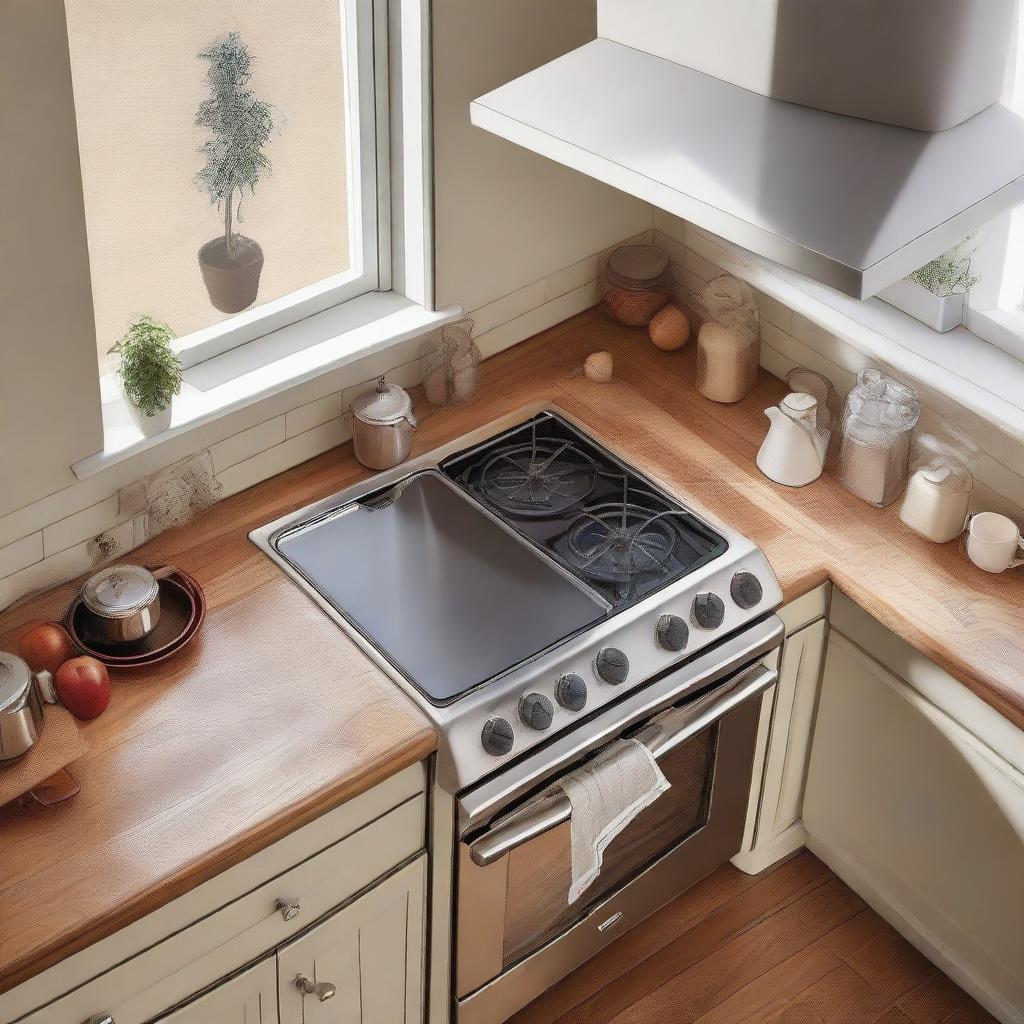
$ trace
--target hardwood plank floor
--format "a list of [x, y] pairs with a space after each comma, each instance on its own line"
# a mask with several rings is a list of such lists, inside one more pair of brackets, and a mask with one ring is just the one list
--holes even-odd
[[995, 1024], [994, 1019], [900, 936], [812, 854], [805, 851], [754, 879], [727, 864], [616, 942], [512, 1018], [509, 1024], [969, 1024]]

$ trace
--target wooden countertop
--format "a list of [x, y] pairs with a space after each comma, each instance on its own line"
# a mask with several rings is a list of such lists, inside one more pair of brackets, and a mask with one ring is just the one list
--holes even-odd
[[[139, 562], [179, 565], [201, 580], [211, 609], [200, 642], [182, 657], [144, 673], [115, 677], [111, 708], [86, 728], [91, 751], [74, 769], [83, 791], [66, 805], [46, 810], [7, 809], [0, 817], [0, 991], [130, 922], [435, 749], [436, 735], [412, 704], [246, 537], [249, 530], [366, 477], [346, 445], [218, 504], [185, 530], [169, 531], [132, 554]], [[827, 476], [804, 489], [786, 489], [763, 478], [753, 462], [768, 425], [762, 410], [785, 394], [785, 384], [766, 374], [749, 398], [732, 407], [710, 403], [693, 389], [694, 346], [672, 355], [655, 350], [642, 331], [623, 328], [590, 311], [482, 364], [480, 393], [465, 408], [433, 409], [418, 399], [417, 455], [535, 400], [553, 400], [590, 427], [594, 434], [691, 503], [726, 521], [763, 547], [789, 600], [830, 579], [856, 602], [1020, 727], [1024, 728], [1024, 586], [1021, 574], [989, 575], [969, 564], [958, 542], [933, 546], [902, 526], [895, 509], [880, 511], [861, 503]], [[0, 648], [10, 649], [26, 620], [56, 615], [76, 589], [71, 585], [0, 615]], [[585, 355], [599, 348], [614, 352], [617, 379], [607, 386], [588, 382], [579, 372]]]

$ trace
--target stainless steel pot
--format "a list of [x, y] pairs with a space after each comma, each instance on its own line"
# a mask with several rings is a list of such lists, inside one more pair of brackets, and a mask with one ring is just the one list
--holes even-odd
[[89, 578], [81, 590], [81, 600], [89, 614], [83, 619], [83, 634], [87, 640], [104, 644], [129, 642], [143, 638], [155, 628], [160, 618], [160, 600], [159, 579], [171, 570], [164, 568], [153, 572], [141, 566], [120, 564], [106, 567]]
[[389, 469], [403, 462], [409, 455], [417, 422], [412, 412], [411, 400], [407, 392], [397, 385], [388, 384], [383, 377], [379, 377], [375, 391], [357, 397], [353, 403], [353, 445], [356, 457], [365, 467], [377, 470]]
[[42, 703], [58, 703], [49, 672], [32, 673], [26, 661], [13, 654], [0, 651], [0, 763], [16, 759], [28, 752], [36, 744], [44, 724]]

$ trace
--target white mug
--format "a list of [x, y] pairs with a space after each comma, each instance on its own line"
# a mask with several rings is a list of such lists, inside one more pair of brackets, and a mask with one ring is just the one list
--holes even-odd
[[999, 573], [1009, 568], [1024, 565], [1024, 558], [1018, 557], [1024, 550], [1024, 540], [1016, 523], [1008, 517], [989, 511], [975, 514], [968, 519], [967, 534], [967, 550], [972, 563], [989, 573]]

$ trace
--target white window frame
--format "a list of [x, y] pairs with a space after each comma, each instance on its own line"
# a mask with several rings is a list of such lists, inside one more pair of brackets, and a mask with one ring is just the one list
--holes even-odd
[[342, 13], [342, 70], [346, 93], [349, 233], [350, 269], [237, 314], [224, 321], [182, 337], [174, 344], [185, 370], [315, 314], [344, 303], [372, 291], [390, 291], [392, 284], [391, 198], [392, 194], [390, 149], [391, 125], [388, 24], [388, 0], [338, 0]]
[[[970, 292], [964, 324], [973, 334], [1024, 361], [1024, 206], [1018, 206], [991, 222], [982, 233], [972, 270], [980, 279], [978, 285]], [[1015, 49], [1008, 68], [1002, 102], [1024, 117], [1024, 19], [1018, 11]]]

